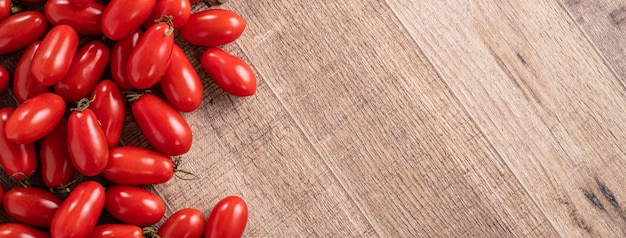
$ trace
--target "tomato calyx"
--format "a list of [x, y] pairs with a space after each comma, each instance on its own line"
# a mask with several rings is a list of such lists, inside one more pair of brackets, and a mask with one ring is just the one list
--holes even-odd
[[169, 27], [168, 31], [164, 34], [164, 37], [167, 37], [171, 35], [174, 31], [173, 16], [169, 15], [165, 16], [163, 16], [163, 17], [159, 19], [155, 19], [154, 23], [166, 23]]
[[129, 103], [131, 103], [137, 100], [142, 96], [147, 93], [151, 93], [151, 90], [148, 89], [141, 92], [133, 91], [123, 91], [122, 94], [126, 99]]
[[95, 94], [94, 97], [92, 99], [84, 98], [80, 99], [77, 103], [77, 105], [75, 108], [71, 108], [70, 111], [81, 111], [81, 112], [88, 108], [91, 102], [92, 103], [95, 99]]
[[[182, 160], [180, 157], [178, 157], [173, 159], [173, 166], [175, 175], [178, 179], [185, 180], [195, 180], [200, 178], [195, 174], [191, 172], [186, 170], [180, 169], [179, 168], [181, 164]], [[192, 176], [189, 178], [185, 177], [178, 174], [179, 173], [183, 173], [181, 174]]]
[[141, 230], [143, 230], [142, 235], [146, 238], [159, 238], [161, 237], [157, 234], [158, 230], [152, 227], [145, 227]]
[[70, 186], [74, 185], [77, 181], [76, 180], [72, 180], [67, 184], [63, 184], [59, 186], [55, 187], [51, 187], [50, 186], [49, 191], [55, 194], [67, 195], [68, 194], [72, 191], [71, 190]]
[[29, 187], [30, 185], [30, 176], [32, 175], [28, 175], [23, 172], [20, 171], [20, 172], [13, 173], [10, 177], [10, 178], [14, 179], [17, 177], [21, 177], [21, 179], [18, 179], [19, 184], [23, 187]]
[[21, 12], [23, 10], [20, 6], [14, 5], [13, 4], [10, 8], [10, 10], [11, 14], [15, 14]]

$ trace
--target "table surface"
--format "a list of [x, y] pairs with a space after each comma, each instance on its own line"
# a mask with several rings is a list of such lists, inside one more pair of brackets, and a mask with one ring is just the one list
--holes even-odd
[[[217, 201], [228, 195], [244, 196], [251, 211], [245, 237], [622, 237], [626, 236], [626, 41], [626, 2], [609, 0], [441, 1], [397, 0], [373, 1], [346, 0], [340, 1], [232, 0], [220, 7], [238, 12], [248, 23], [242, 38], [222, 48], [246, 60], [253, 67], [259, 83], [256, 95], [244, 98], [229, 96], [216, 86], [198, 64], [203, 48], [186, 44], [177, 38], [204, 80], [205, 99], [199, 110], [183, 114], [193, 128], [194, 142], [191, 151], [181, 157], [183, 168], [199, 176], [194, 180], [176, 180], [149, 187], [163, 198], [170, 214], [184, 207], [196, 207], [208, 214]], [[123, 145], [149, 146], [129, 116], [122, 141]], [[10, 91], [2, 94], [1, 106], [15, 106]], [[1, 60], [12, 69], [20, 54], [10, 54]], [[194, 6], [194, 12], [207, 8], [201, 3]]]

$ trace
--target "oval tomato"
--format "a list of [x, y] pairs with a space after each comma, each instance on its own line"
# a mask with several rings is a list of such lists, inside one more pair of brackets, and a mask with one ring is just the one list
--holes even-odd
[[158, 83], [163, 76], [170, 62], [174, 41], [173, 28], [167, 24], [163, 23], [158, 23], [149, 28], [139, 40], [128, 59], [127, 69], [127, 77], [132, 86], [139, 89], [146, 89], [151, 87]]
[[0, 21], [6, 18], [11, 15], [11, 0], [0, 0]]
[[40, 44], [40, 41], [36, 41], [27, 48], [23, 53], [21, 57], [18, 62], [15, 72], [13, 82], [13, 89], [14, 95], [18, 102], [22, 103], [28, 99], [40, 94], [51, 91], [51, 86], [45, 86], [36, 81], [32, 76], [31, 71], [30, 71], [32, 59], [34, 55]]
[[69, 0], [72, 4], [81, 8], [83, 8], [89, 5], [95, 1], [92, 0]]
[[201, 57], [201, 63], [204, 69], [212, 78], [215, 83], [226, 92], [232, 95], [241, 97], [253, 95], [256, 91], [256, 78], [253, 71], [247, 63], [238, 57], [230, 54], [219, 48], [210, 48], [205, 51]]
[[27, 100], [16, 108], [6, 122], [6, 126], [5, 135], [7, 139], [15, 143], [24, 144], [32, 143], [42, 138], [53, 130], [63, 117], [65, 110], [65, 103], [61, 97], [52, 93], [47, 92], [38, 95]]
[[124, 185], [144, 185], [165, 183], [173, 177], [175, 168], [171, 158], [165, 155], [143, 148], [131, 146], [124, 146], [111, 149], [110, 154], [109, 161], [106, 168], [102, 173], [105, 178], [117, 184]]
[[197, 238], [201, 237], [204, 231], [205, 224], [205, 220], [204, 215], [200, 210], [193, 208], [185, 208], [178, 211], [173, 214], [163, 223], [159, 229], [157, 234], [162, 238]]
[[82, 111], [76, 110], [71, 113], [68, 120], [68, 145], [70, 158], [73, 165], [80, 174], [87, 176], [94, 176], [100, 174], [105, 168], [108, 162], [109, 156], [109, 151], [105, 136], [101, 127], [98, 123], [97, 117], [91, 109], [87, 108]]
[[23, 224], [17, 223], [5, 223], [0, 225], [0, 237], [8, 237], [31, 238], [50, 238], [49, 234], [45, 232], [29, 226]]
[[228, 196], [219, 201], [212, 210], [210, 214], [206, 225], [204, 237], [207, 238], [235, 238], [242, 237], [247, 223], [248, 215], [248, 210], [246, 202], [240, 196]]
[[50, 30], [43, 39], [32, 60], [31, 73], [35, 80], [44, 85], [52, 85], [60, 81], [67, 74], [74, 56], [78, 47], [78, 36], [75, 30], [71, 27], [67, 25], [57, 25]]
[[40, 154], [42, 169], [42, 177], [45, 185], [50, 188], [64, 188], [71, 183], [74, 179], [76, 171], [72, 164], [69, 156], [67, 135], [68, 131], [67, 123], [62, 120], [52, 132], [42, 139], [39, 150]]
[[0, 93], [4, 91], [6, 88], [10, 80], [10, 76], [8, 71], [5, 67], [0, 65]]
[[150, 144], [160, 152], [170, 156], [174, 156], [184, 154], [190, 150], [192, 143], [192, 134], [191, 129], [186, 121], [179, 112], [166, 102], [153, 94], [144, 94], [132, 103], [131, 110], [134, 117], [140, 129]]
[[102, 224], [104, 225], [99, 225], [94, 228], [87, 238], [143, 238], [143, 229], [138, 226], [126, 224]]
[[191, 14], [192, 9], [189, 0], [158, 0], [151, 14], [147, 20], [144, 24], [144, 27], [147, 29], [154, 25], [156, 20], [160, 19], [166, 16], [173, 16], [172, 20], [174, 28], [178, 28], [184, 25], [188, 20]]
[[150, 15], [156, 4], [156, 0], [135, 0], [131, 1], [125, 0], [111, 0], [104, 10], [101, 26], [103, 32], [110, 40], [120, 40], [128, 36], [142, 25]]
[[133, 89], [133, 87], [129, 80], [128, 81], [127, 72], [128, 58], [137, 44], [143, 33], [140, 29], [138, 29], [123, 39], [116, 42], [113, 48], [111, 56], [111, 72], [113, 80], [121, 89], [127, 91]]
[[100, 41], [91, 41], [83, 46], [74, 57], [69, 70], [63, 79], [54, 85], [54, 91], [63, 98], [67, 102], [74, 103], [87, 96], [91, 93], [97, 83], [98, 83], [108, 64], [110, 56], [110, 49]]
[[61, 204], [57, 210], [53, 218], [50, 229], [52, 237], [76, 238], [85, 237], [94, 229], [104, 206], [105, 198], [105, 194], [103, 186], [96, 182], [92, 181], [87, 181], [78, 185]]
[[[37, 168], [38, 162], [35, 145], [34, 143], [24, 144], [17, 144], [8, 140], [5, 136], [0, 136], [0, 164], [4, 171], [11, 177], [15, 179], [20, 180], [27, 178], [34, 173]], [[11, 108], [2, 108], [0, 111], [0, 135], [4, 135], [6, 128], [6, 122], [10, 116], [15, 110]]]
[[49, 191], [34, 187], [16, 187], [11, 189], [4, 195], [3, 202], [4, 211], [12, 218], [24, 224], [37, 227], [49, 228], [51, 224], [54, 215], [60, 205], [62, 200]]
[[84, 7], [79, 7], [71, 3], [70, 0], [48, 0], [44, 7], [45, 16], [52, 25], [59, 25], [63, 24], [71, 26], [78, 34], [85, 35], [98, 35], [102, 34], [101, 24], [103, 12], [104, 12], [105, 6], [97, 2], [92, 2]]
[[137, 187], [121, 185], [113, 185], [106, 190], [105, 208], [112, 216], [125, 223], [140, 226], [148, 226], [157, 222], [162, 219], [165, 213], [165, 205], [162, 199], [150, 191]]
[[120, 90], [114, 82], [110, 80], [104, 80], [96, 85], [90, 97], [92, 100], [89, 107], [94, 112], [100, 123], [103, 131], [106, 138], [108, 147], [111, 148], [117, 145], [120, 139], [123, 127], [125, 114], [125, 108], [124, 99]]
[[210, 9], [197, 12], [192, 14], [187, 22], [179, 29], [182, 37], [187, 41], [195, 45], [211, 47], [215, 47], [231, 43], [241, 36], [246, 26], [246, 23], [243, 18], [236, 13], [225, 9]]
[[0, 22], [0, 55], [17, 51], [24, 48], [44, 35], [47, 29], [47, 22], [43, 14], [37, 11], [22, 11], [24, 12], [17, 13], [6, 18]]
[[190, 112], [196, 110], [201, 104], [203, 96], [203, 85], [195, 69], [188, 59], [184, 52], [178, 45], [174, 44], [171, 57], [171, 61], [167, 69], [163, 78], [159, 81], [159, 85], [169, 103], [178, 110], [185, 112]]

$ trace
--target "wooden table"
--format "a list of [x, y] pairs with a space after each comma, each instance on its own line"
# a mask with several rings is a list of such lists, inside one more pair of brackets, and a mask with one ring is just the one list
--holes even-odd
[[[194, 129], [194, 144], [191, 151], [183, 156], [183, 167], [199, 175], [197, 181], [175, 180], [152, 188], [167, 202], [168, 215], [182, 207], [197, 207], [208, 213], [218, 200], [233, 193], [245, 197], [251, 210], [245, 237], [626, 237], [626, 2], [606, 0], [518, 1], [423, 1], [414, 0], [358, 1], [232, 0], [221, 7], [239, 12], [249, 24], [241, 39], [223, 48], [251, 63], [258, 77], [258, 90], [255, 96], [241, 99], [224, 94], [198, 66], [205, 83], [205, 101], [199, 110], [184, 114]], [[132, 120], [128, 120], [123, 144], [148, 146]], [[185, 48], [196, 66], [203, 49], [179, 41]], [[4, 93], [4, 106], [14, 106]], [[207, 8], [198, 3], [193, 11]], [[15, 54], [3, 61], [17, 60]]]

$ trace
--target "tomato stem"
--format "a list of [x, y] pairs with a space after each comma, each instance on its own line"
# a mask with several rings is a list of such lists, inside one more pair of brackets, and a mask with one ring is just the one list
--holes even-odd
[[18, 13], [22, 11], [22, 8], [21, 7], [16, 5], [12, 5], [10, 8], [11, 15], [12, 14]]
[[71, 191], [70, 186], [76, 183], [77, 182], [76, 180], [72, 180], [67, 184], [63, 185], [63, 184], [57, 187], [52, 187], [48, 190], [50, 190], [50, 192], [57, 194], [69, 194]]
[[166, 23], [169, 27], [168, 31], [166, 32], [164, 36], [167, 37], [171, 35], [174, 31], [173, 16], [169, 15], [165, 16], [161, 17], [163, 18], [157, 19], [156, 18], [155, 23]]
[[83, 111], [89, 107], [90, 103], [94, 101], [96, 96], [94, 95], [95, 96], [91, 99], [85, 98], [80, 99], [77, 103], [77, 105], [75, 108], [71, 108], [70, 111], [75, 111], [77, 110], [82, 112]]
[[143, 230], [143, 234], [142, 232], [143, 237], [148, 238], [160, 238], [160, 236], [156, 233], [158, 232], [155, 228], [151, 227], [144, 227]]
[[[179, 169], [182, 159], [179, 157], [173, 160], [175, 176], [180, 179], [183, 180], [195, 180], [199, 178], [197, 175], [189, 171], [185, 170]], [[188, 178], [181, 176], [178, 175], [178, 173], [182, 173], [186, 175], [190, 175], [193, 176], [192, 178]]]
[[143, 91], [145, 92], [127, 91], [123, 91], [122, 93], [129, 103], [131, 103], [137, 100], [146, 93], [150, 93], [152, 91], [148, 90]]
[[30, 186], [30, 180], [29, 182], [30, 176], [26, 174], [25, 173], [20, 171], [21, 172], [17, 172], [11, 175], [10, 178], [14, 178], [13, 179], [17, 176], [23, 176], [23, 177], [20, 181], [19, 179], [19, 184], [24, 187], [26, 187]]

